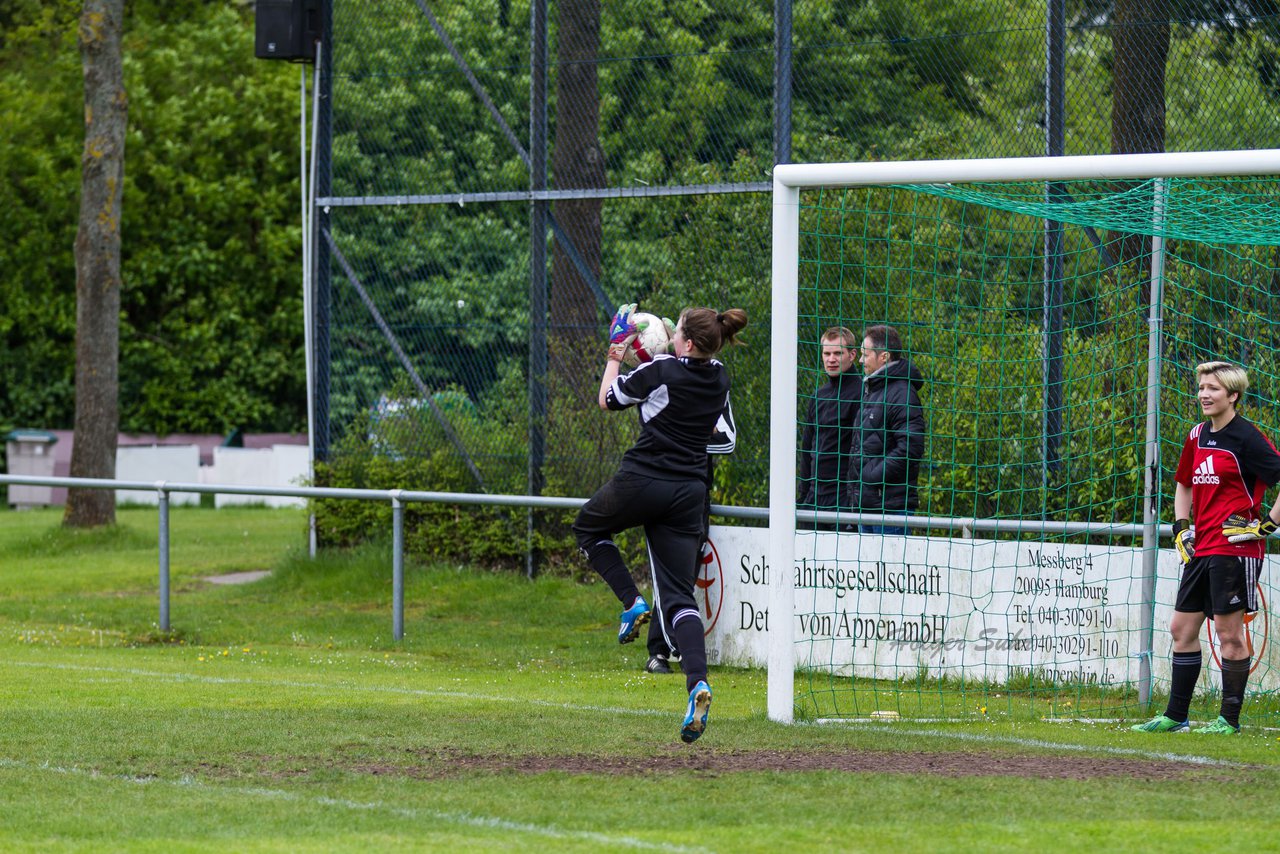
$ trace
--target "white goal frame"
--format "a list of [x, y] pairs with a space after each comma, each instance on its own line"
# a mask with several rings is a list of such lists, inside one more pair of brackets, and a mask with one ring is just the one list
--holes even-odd
[[[956, 160], [778, 165], [773, 172], [773, 204], [771, 339], [771, 387], [769, 521], [770, 603], [767, 709], [769, 719], [790, 724], [794, 714], [795, 625], [794, 621], [795, 595], [792, 568], [795, 558], [797, 394], [800, 191], [805, 188], [977, 182], [1062, 181], [1077, 179], [1122, 180], [1280, 174], [1280, 149], [1263, 150]], [[1149, 486], [1159, 461], [1154, 400], [1148, 393], [1146, 469]], [[1152, 341], [1158, 342], [1162, 285], [1161, 263], [1152, 263], [1152, 307], [1149, 319]], [[1144, 550], [1155, 558], [1156, 528], [1154, 501], [1147, 500], [1144, 512]], [[1159, 345], [1154, 343], [1148, 353], [1148, 375], [1152, 383], [1158, 378]], [[1154, 238], [1153, 253], [1159, 256], [1159, 237]], [[1154, 595], [1154, 568], [1149, 579]]]

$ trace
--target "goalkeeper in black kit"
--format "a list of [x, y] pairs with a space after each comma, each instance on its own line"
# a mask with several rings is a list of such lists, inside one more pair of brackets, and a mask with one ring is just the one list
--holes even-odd
[[1164, 713], [1132, 729], [1147, 732], [1185, 732], [1189, 730], [1189, 707], [1202, 666], [1200, 632], [1206, 617], [1214, 620], [1221, 660], [1222, 692], [1220, 712], [1215, 722], [1194, 730], [1198, 734], [1234, 734], [1240, 732], [1239, 718], [1251, 665], [1243, 616], [1258, 610], [1257, 583], [1265, 554], [1265, 542], [1280, 521], [1280, 495], [1268, 511], [1262, 506], [1266, 489], [1280, 481], [1280, 452], [1255, 426], [1236, 412], [1250, 383], [1245, 369], [1217, 360], [1197, 366], [1199, 405], [1207, 420], [1194, 426], [1185, 440], [1175, 476], [1173, 540], [1184, 566], [1170, 627], [1173, 642], [1170, 700]]
[[[676, 325], [671, 345], [673, 355], [659, 355], [620, 377], [621, 358], [639, 331], [633, 319], [635, 305], [623, 305], [611, 322], [608, 358], [598, 392], [598, 404], [607, 411], [638, 407], [642, 427], [635, 445], [625, 453], [616, 474], [583, 506], [573, 525], [577, 543], [593, 569], [607, 582], [622, 606], [618, 643], [631, 643], [655, 611], [680, 654], [689, 694], [679, 735], [686, 743], [696, 741], [706, 729], [712, 691], [708, 681], [704, 628], [694, 594], [699, 550], [703, 535], [707, 489], [707, 448], [728, 402], [730, 382], [725, 366], [713, 357], [747, 324], [746, 314], [738, 308], [720, 312], [707, 308], [686, 308]], [[652, 609], [641, 595], [612, 538], [618, 531], [644, 526], [655, 599]]]

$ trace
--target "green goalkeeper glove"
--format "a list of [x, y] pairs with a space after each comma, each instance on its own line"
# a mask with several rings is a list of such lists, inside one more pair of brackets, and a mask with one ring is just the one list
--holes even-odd
[[1239, 514], [1232, 514], [1223, 525], [1223, 535], [1232, 543], [1242, 543], [1266, 539], [1277, 530], [1277, 524], [1271, 520], [1268, 516], [1260, 520], [1249, 520]]
[[1194, 547], [1195, 541], [1194, 530], [1187, 519], [1177, 519], [1173, 525], [1172, 532], [1172, 537], [1176, 549], [1183, 564], [1188, 564], [1194, 556]]

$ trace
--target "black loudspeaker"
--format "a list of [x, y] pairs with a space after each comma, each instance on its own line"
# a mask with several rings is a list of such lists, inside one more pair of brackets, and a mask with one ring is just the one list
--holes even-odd
[[315, 43], [321, 36], [319, 0], [255, 0], [255, 56], [260, 59], [277, 59], [295, 61], [315, 61]]

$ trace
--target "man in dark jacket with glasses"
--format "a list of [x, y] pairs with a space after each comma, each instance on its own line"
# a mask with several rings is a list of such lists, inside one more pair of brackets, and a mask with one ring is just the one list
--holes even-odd
[[[864, 374], [859, 423], [854, 442], [855, 477], [851, 487], [855, 507], [862, 512], [905, 516], [916, 509], [918, 501], [916, 493], [920, 462], [924, 455], [926, 426], [919, 393], [925, 379], [903, 356], [900, 334], [890, 325], [875, 325], [865, 329], [860, 356]], [[865, 533], [906, 534], [905, 526], [863, 525], [860, 530]]]

